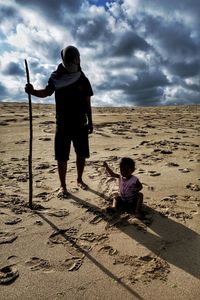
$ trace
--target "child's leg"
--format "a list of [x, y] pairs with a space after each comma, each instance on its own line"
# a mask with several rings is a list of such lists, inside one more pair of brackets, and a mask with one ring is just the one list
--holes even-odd
[[115, 196], [117, 197], [114, 197], [113, 201], [112, 206], [107, 207], [107, 209], [106, 209], [108, 213], [113, 213], [117, 212], [117, 211], [120, 206], [121, 198], [119, 196]]
[[116, 196], [113, 200], [113, 202], [112, 207], [116, 209], [118, 209], [120, 205], [121, 201], [121, 197], [120, 196]]

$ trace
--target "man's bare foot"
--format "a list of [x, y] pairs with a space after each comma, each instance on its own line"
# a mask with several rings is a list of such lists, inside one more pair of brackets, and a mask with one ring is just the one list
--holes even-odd
[[82, 181], [77, 181], [77, 183], [78, 187], [79, 187], [84, 190], [87, 190], [88, 189], [88, 185], [86, 184], [81, 180]]
[[58, 198], [65, 198], [65, 199], [69, 197], [69, 193], [66, 188], [60, 187], [60, 188], [57, 195]]

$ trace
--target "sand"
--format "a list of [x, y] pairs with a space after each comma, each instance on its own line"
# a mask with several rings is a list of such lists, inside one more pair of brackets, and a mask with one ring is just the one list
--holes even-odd
[[[129, 108], [93, 108], [94, 132], [90, 137], [91, 156], [87, 161], [84, 174], [84, 180], [90, 186], [86, 192], [76, 186], [76, 176], [75, 155], [72, 147], [68, 166], [67, 183], [70, 194], [68, 199], [57, 199], [57, 191], [59, 184], [56, 163], [54, 159], [54, 134], [55, 128], [54, 105], [33, 105], [33, 211], [29, 207], [29, 182], [28, 171], [29, 131], [28, 108], [27, 104], [1, 103], [0, 140], [1, 165], [0, 218], [0, 299], [107, 299], [167, 299], [193, 300], [200, 299], [200, 192], [200, 153], [199, 149], [200, 135], [200, 106], [147, 107]], [[143, 184], [144, 204], [143, 208], [145, 216], [141, 221], [130, 214], [109, 215], [105, 211], [117, 189], [117, 181], [107, 175], [102, 162], [107, 161], [114, 171], [119, 172], [119, 161], [122, 156], [132, 157], [136, 162], [135, 174]]]

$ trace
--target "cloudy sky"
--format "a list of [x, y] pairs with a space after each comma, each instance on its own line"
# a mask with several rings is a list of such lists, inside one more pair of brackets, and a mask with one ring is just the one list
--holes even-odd
[[[0, 0], [0, 101], [27, 101], [27, 96], [24, 92], [24, 87], [26, 80], [24, 69], [24, 59], [28, 59], [31, 80], [35, 88], [41, 88], [45, 86], [51, 73], [60, 61], [60, 50], [67, 45], [77, 46], [81, 54], [81, 65], [84, 72], [89, 79], [93, 88], [94, 94], [92, 101], [93, 106], [139, 106], [185, 104], [196, 104], [200, 102], [200, 0], [81, 0]], [[43, 99], [32, 97], [32, 101], [39, 102], [54, 103], [54, 96]]]

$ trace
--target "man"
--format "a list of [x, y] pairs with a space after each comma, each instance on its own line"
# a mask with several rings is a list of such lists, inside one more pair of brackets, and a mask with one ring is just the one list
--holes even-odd
[[25, 91], [34, 96], [42, 98], [50, 96], [55, 92], [56, 113], [55, 155], [55, 159], [57, 160], [60, 183], [60, 188], [58, 196], [66, 198], [68, 194], [66, 183], [67, 163], [69, 159], [70, 147], [72, 141], [76, 155], [77, 177], [77, 183], [80, 188], [87, 189], [87, 185], [83, 182], [82, 177], [85, 164], [85, 159], [89, 157], [89, 147], [88, 134], [92, 134], [93, 130], [92, 115], [90, 98], [93, 94], [93, 92], [89, 81], [82, 71], [80, 65], [80, 55], [78, 49], [73, 46], [68, 46], [61, 51], [62, 63], [58, 65], [57, 69], [50, 76], [47, 86], [43, 89], [35, 90], [31, 83], [25, 86]]

